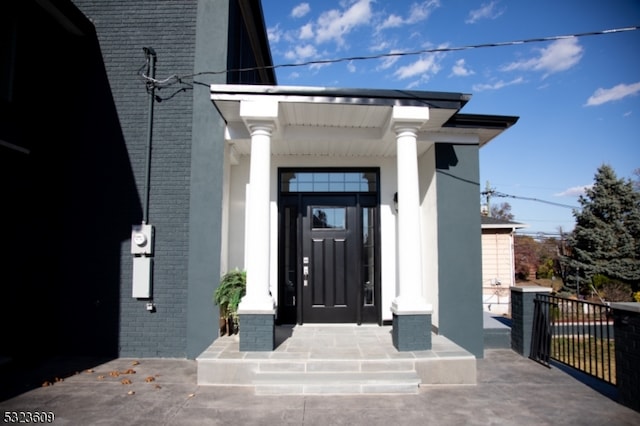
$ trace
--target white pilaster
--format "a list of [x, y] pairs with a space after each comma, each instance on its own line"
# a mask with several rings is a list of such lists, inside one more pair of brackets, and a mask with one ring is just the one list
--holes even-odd
[[398, 277], [399, 281], [397, 298], [392, 302], [392, 311], [398, 315], [431, 314], [432, 306], [426, 302], [422, 294], [422, 261], [423, 257], [421, 244], [420, 211], [417, 147], [417, 133], [422, 124], [429, 119], [429, 111], [427, 107], [397, 107], [393, 108], [391, 123], [396, 134], [397, 149], [398, 209]]
[[271, 146], [271, 137], [274, 130], [277, 117], [277, 102], [270, 101], [252, 102], [242, 101], [240, 108], [240, 114], [251, 134], [250, 178], [246, 225], [247, 241], [245, 248], [246, 254], [247, 285], [246, 294], [239, 306], [239, 314], [262, 314], [274, 312], [274, 301], [269, 292], [270, 268], [270, 251], [271, 247], [270, 230]]

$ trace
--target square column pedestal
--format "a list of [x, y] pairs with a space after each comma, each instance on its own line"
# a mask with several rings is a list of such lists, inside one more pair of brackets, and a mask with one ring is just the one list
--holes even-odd
[[408, 302], [405, 298], [399, 297], [392, 303], [391, 310], [393, 314], [392, 331], [392, 339], [394, 347], [399, 351], [415, 351], [432, 350], [432, 345], [431, 333], [432, 325], [432, 306], [428, 304], [417, 302], [411, 299]]
[[414, 351], [431, 350], [432, 346], [431, 337], [431, 314], [399, 314], [393, 313], [392, 332], [392, 339], [394, 347], [399, 351]]
[[264, 313], [239, 313], [239, 351], [273, 351], [275, 348], [275, 312]]

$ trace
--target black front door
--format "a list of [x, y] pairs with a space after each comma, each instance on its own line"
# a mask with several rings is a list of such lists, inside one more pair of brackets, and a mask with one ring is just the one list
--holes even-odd
[[314, 323], [358, 323], [357, 309], [358, 287], [360, 280], [360, 265], [358, 253], [357, 211], [355, 195], [314, 195], [302, 196], [302, 222], [302, 321]]
[[281, 194], [279, 213], [280, 220], [278, 309], [277, 318], [279, 323], [380, 323], [381, 314], [379, 308], [380, 297], [378, 247], [378, 202], [376, 194], [344, 193], [323, 194], [313, 193]]

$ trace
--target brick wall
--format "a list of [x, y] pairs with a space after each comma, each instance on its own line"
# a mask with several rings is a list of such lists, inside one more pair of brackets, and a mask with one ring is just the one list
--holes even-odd
[[551, 288], [537, 287], [511, 287], [511, 294], [512, 323], [511, 330], [511, 348], [522, 356], [529, 357], [531, 345], [531, 338], [533, 326], [534, 308], [534, 301], [536, 294], [541, 293], [547, 294], [551, 292]]
[[272, 351], [275, 347], [275, 338], [274, 315], [254, 314], [239, 314], [239, 333], [240, 351]]
[[[193, 93], [187, 86], [179, 84], [156, 90], [156, 94], [161, 100], [154, 103], [148, 222], [155, 226], [155, 247], [153, 279], [153, 300], [157, 309], [153, 314], [146, 310], [146, 300], [137, 300], [131, 297], [132, 258], [127, 243], [121, 246], [119, 356], [185, 356], [186, 334], [187, 273], [191, 127], [192, 123]], [[131, 218], [131, 225], [142, 221], [142, 201], [145, 177], [146, 149], [148, 139], [149, 97], [138, 71], [145, 63], [143, 47], [152, 47], [157, 54], [156, 79], [161, 80], [173, 75], [187, 75], [193, 73], [197, 4], [197, 0], [155, 1], [136, 1], [74, 0], [74, 4], [94, 25], [117, 115], [139, 196], [139, 214]]]
[[392, 339], [394, 346], [400, 351], [410, 351], [431, 350], [431, 315], [396, 315], [394, 312], [393, 316]]
[[635, 410], [640, 412], [640, 303], [612, 303], [614, 319], [614, 325], [616, 368], [616, 383], [618, 391], [618, 402]]

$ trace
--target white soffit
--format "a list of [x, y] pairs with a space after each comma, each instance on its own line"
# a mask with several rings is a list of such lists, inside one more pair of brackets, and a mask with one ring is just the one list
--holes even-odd
[[[218, 93], [211, 96], [214, 104], [227, 123], [226, 137], [228, 142], [232, 143], [238, 155], [248, 155], [250, 151], [250, 135], [240, 115], [240, 101], [266, 99], [278, 101], [277, 129], [273, 132], [271, 150], [273, 155], [347, 156], [377, 156], [384, 157], [396, 155], [396, 137], [389, 125], [392, 109], [392, 105], [369, 104], [344, 100], [340, 102], [329, 102], [324, 98], [309, 96], [282, 96], [275, 94], [222, 94]], [[433, 142], [445, 142], [482, 145], [500, 133], [505, 129], [481, 129], [476, 127], [456, 128], [442, 126], [459, 110], [452, 108], [440, 108], [429, 108], [429, 120], [425, 122], [418, 132], [418, 155], [427, 150]]]

